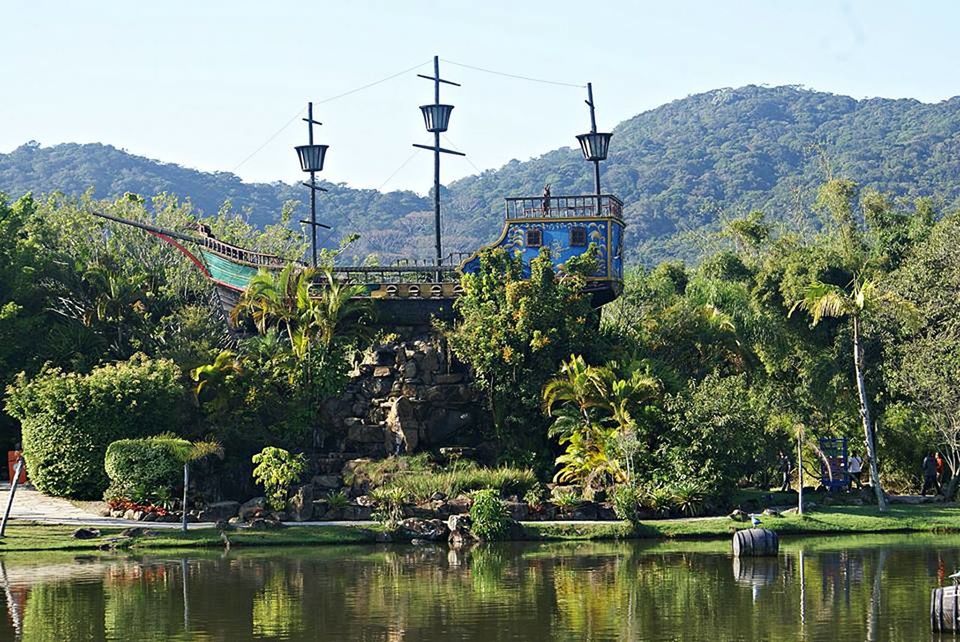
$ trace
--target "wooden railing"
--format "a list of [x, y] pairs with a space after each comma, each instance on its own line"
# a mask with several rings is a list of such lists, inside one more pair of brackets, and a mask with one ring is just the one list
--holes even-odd
[[623, 201], [612, 195], [582, 195], [580, 196], [552, 196], [548, 199], [542, 196], [538, 197], [521, 197], [505, 199], [506, 211], [506, 219], [511, 220], [535, 218], [546, 218], [597, 217], [612, 217], [622, 219]]

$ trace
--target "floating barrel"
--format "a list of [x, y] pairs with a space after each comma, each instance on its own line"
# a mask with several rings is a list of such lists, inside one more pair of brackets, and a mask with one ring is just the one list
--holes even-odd
[[936, 588], [932, 590], [930, 615], [932, 630], [937, 631], [960, 631], [960, 597], [957, 586], [947, 586], [949, 587]]
[[733, 553], [735, 557], [760, 556], [774, 556], [778, 554], [779, 542], [777, 534], [767, 529], [751, 528], [752, 529], [738, 530], [733, 536]]

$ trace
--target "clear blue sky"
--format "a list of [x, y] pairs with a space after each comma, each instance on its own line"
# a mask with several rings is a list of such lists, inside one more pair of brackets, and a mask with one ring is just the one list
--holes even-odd
[[[444, 59], [505, 72], [578, 84], [593, 81], [601, 130], [668, 101], [710, 89], [751, 84], [795, 84], [856, 97], [913, 97], [930, 103], [958, 94], [960, 2], [682, 1], [488, 0], [477, 2], [411, 0], [331, 2], [168, 0], [164, 2], [5, 0], [0, 8], [0, 151], [6, 152], [33, 138], [46, 145], [62, 142], [104, 142], [144, 156], [210, 171], [235, 171], [247, 181], [300, 180], [293, 146], [305, 140], [305, 125], [296, 119], [253, 156], [249, 156], [302, 110], [308, 100], [320, 101], [428, 61], [436, 53]], [[446, 145], [467, 151], [470, 159], [445, 158], [444, 181], [570, 144], [589, 124], [581, 89], [516, 80], [441, 63], [442, 76], [461, 82], [462, 88], [444, 88], [441, 97], [456, 105]], [[384, 186], [389, 176], [413, 153], [412, 142], [429, 143], [417, 106], [432, 101], [432, 86], [410, 72], [366, 90], [317, 106], [315, 116], [324, 123], [317, 138], [331, 146], [324, 178], [357, 186], [428, 190], [433, 179], [430, 153], [420, 152]]]

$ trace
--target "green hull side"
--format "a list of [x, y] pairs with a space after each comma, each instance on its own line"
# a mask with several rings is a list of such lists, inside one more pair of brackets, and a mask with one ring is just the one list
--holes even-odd
[[258, 272], [257, 267], [235, 263], [223, 257], [201, 248], [200, 253], [212, 279], [223, 284], [242, 290], [246, 289], [250, 281]]

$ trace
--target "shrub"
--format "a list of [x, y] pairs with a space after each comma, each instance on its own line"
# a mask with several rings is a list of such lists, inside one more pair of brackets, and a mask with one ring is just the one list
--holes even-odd
[[339, 510], [344, 508], [349, 505], [349, 500], [346, 494], [342, 491], [337, 491], [337, 492], [330, 494], [327, 498], [328, 505], [331, 510]]
[[285, 506], [289, 487], [296, 482], [306, 469], [306, 460], [302, 454], [292, 454], [284, 449], [273, 447], [265, 447], [260, 453], [253, 455], [252, 461], [255, 465], [253, 476], [257, 483], [263, 486], [268, 504], [275, 510], [282, 510]]
[[24, 454], [32, 480], [39, 490], [49, 495], [91, 499], [101, 498], [109, 481], [104, 469], [104, 457], [109, 444], [120, 439], [170, 431], [178, 427], [184, 392], [180, 382], [180, 371], [172, 361], [162, 359], [152, 360], [138, 354], [128, 361], [98, 367], [88, 374], [65, 373], [59, 369], [45, 369], [30, 380], [22, 372], [7, 389], [6, 411], [21, 422]]
[[674, 507], [675, 498], [673, 489], [668, 486], [662, 485], [656, 485], [644, 491], [642, 495], [642, 504], [651, 509], [659, 516], [666, 517]]
[[172, 488], [176, 485], [182, 474], [182, 465], [171, 453], [168, 447], [162, 443], [150, 440], [136, 439], [125, 439], [112, 442], [107, 449], [105, 459], [105, 470], [111, 482], [105, 494], [105, 499], [115, 499], [130, 500], [134, 502], [153, 502], [169, 495]]
[[556, 506], [562, 509], [572, 509], [580, 505], [583, 501], [579, 494], [574, 489], [566, 487], [555, 487], [551, 494], [551, 499]]
[[405, 495], [402, 489], [397, 487], [384, 487], [375, 490], [371, 493], [371, 497], [376, 503], [376, 509], [372, 515], [373, 519], [383, 524], [389, 529], [395, 528], [403, 518], [403, 511]]
[[688, 517], [695, 517], [700, 515], [705, 511], [708, 493], [706, 487], [703, 483], [693, 480], [682, 480], [675, 483], [670, 489], [672, 493], [672, 500], [675, 508]]
[[618, 518], [629, 522], [635, 525], [639, 520], [639, 511], [641, 504], [641, 494], [637, 487], [632, 485], [622, 485], [614, 488], [611, 497], [611, 501], [614, 511]]
[[474, 492], [473, 503], [470, 510], [471, 523], [471, 532], [482, 540], [497, 540], [505, 534], [509, 525], [509, 517], [505, 507], [499, 498], [497, 492], [492, 489], [485, 489]]

